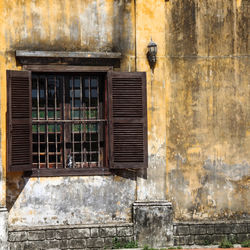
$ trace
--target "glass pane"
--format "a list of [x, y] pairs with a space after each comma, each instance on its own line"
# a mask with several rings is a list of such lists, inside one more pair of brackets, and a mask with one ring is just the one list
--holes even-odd
[[45, 125], [39, 125], [39, 132], [43, 132], [44, 134], [45, 130]]
[[33, 155], [33, 163], [38, 163], [38, 155]]
[[32, 119], [36, 119], [37, 117], [37, 111], [36, 110], [32, 110]]
[[40, 134], [40, 142], [45, 142], [45, 134]]
[[75, 154], [75, 162], [81, 162], [81, 154]]
[[53, 162], [51, 163], [56, 162], [56, 155], [49, 155], [49, 162]]
[[38, 144], [33, 144], [33, 152], [38, 152]]
[[55, 125], [48, 125], [48, 132], [55, 132]]
[[75, 143], [75, 149], [74, 147], [75, 152], [81, 152], [81, 144], [79, 143]]
[[80, 124], [74, 124], [73, 127], [73, 131], [76, 132], [81, 131], [81, 127]]
[[74, 101], [74, 107], [80, 107], [81, 103], [80, 102], [80, 98], [75, 98]]
[[98, 154], [92, 154], [92, 155], [91, 159], [92, 157], [92, 161], [97, 162], [98, 160]]
[[75, 77], [74, 80], [74, 88], [76, 89], [80, 89], [80, 77]]
[[55, 89], [54, 91], [55, 83], [55, 78], [51, 76], [49, 76], [48, 79], [48, 107], [54, 107], [55, 105]]
[[38, 125], [32, 125], [32, 133], [37, 133], [38, 131]]
[[[84, 93], [85, 98], [87, 98], [89, 97], [89, 89], [85, 89], [85, 95]], [[88, 100], [89, 99], [87, 99], [87, 100]]]
[[34, 78], [32, 80], [32, 107], [37, 107], [37, 80], [38, 79]]
[[45, 111], [39, 111], [39, 118], [41, 119], [45, 119]]
[[39, 79], [39, 106], [41, 107], [45, 107], [45, 83], [46, 83], [44, 75], [43, 77], [42, 75]]
[[49, 110], [48, 113], [48, 118], [50, 119], [54, 119], [55, 113], [54, 111]]
[[56, 145], [54, 144], [49, 144], [49, 152], [56, 152]]
[[55, 142], [55, 134], [49, 134], [48, 136], [49, 142]]
[[79, 119], [80, 117], [80, 111], [78, 110], [74, 110], [73, 112], [72, 119]]
[[61, 111], [59, 110], [58, 109], [56, 113], [57, 119], [60, 119], [61, 117]]
[[38, 142], [38, 135], [36, 134], [32, 134], [32, 142]]
[[46, 144], [42, 143], [40, 145], [40, 152], [46, 152]]
[[56, 97], [57, 107], [59, 107], [62, 102], [63, 98], [63, 89], [62, 91], [63, 83], [63, 77], [61, 76], [57, 76], [56, 81]]
[[61, 130], [61, 125], [56, 124], [58, 125], [56, 125], [57, 131], [58, 132], [62, 131]]
[[80, 90], [76, 89], [78, 90], [75, 89], [74, 94], [76, 95], [73, 97], [77, 98], [80, 98]]
[[97, 89], [91, 89], [91, 98], [96, 98], [97, 96]]
[[81, 134], [79, 133], [75, 134], [74, 135], [74, 141], [81, 141]]
[[87, 88], [89, 87], [89, 78], [87, 76], [84, 80], [84, 87]]
[[95, 108], [93, 111], [93, 108], [90, 112], [90, 117], [88, 118], [97, 118], [97, 111]]
[[90, 150], [90, 144], [91, 143], [87, 142], [84, 144], [87, 151], [89, 152]]
[[45, 155], [40, 155], [40, 161], [41, 163], [45, 163]]
[[92, 78], [91, 81], [91, 85], [92, 89], [93, 87], [97, 87], [98, 83], [98, 78]]
[[98, 141], [98, 134], [97, 133], [93, 133], [92, 135], [91, 133], [91, 140], [94, 141]]
[[97, 151], [98, 149], [98, 142], [95, 142], [91, 144], [91, 147], [92, 151]]
[[90, 132], [97, 132], [97, 124], [88, 124], [87, 127], [87, 131]]

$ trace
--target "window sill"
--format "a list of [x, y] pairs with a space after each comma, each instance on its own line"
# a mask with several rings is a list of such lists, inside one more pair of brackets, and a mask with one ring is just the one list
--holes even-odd
[[112, 175], [112, 174], [108, 168], [90, 168], [82, 169], [78, 168], [80, 169], [32, 169], [32, 171], [28, 171], [24, 172], [24, 175], [27, 177], [43, 177], [70, 176], [101, 176]]

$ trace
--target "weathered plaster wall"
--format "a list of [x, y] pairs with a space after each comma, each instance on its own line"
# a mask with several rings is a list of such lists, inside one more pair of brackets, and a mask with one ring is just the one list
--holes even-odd
[[[249, 46], [247, 19], [249, 15], [249, 0], [232, 0], [228, 1], [216, 0], [167, 0], [88, 0], [84, 1], [56, 0], [39, 1], [25, 0], [0, 0], [0, 73], [1, 95], [1, 153], [3, 165], [2, 178], [0, 178], [0, 204], [5, 207], [6, 179], [6, 69], [22, 69], [16, 63], [14, 53], [16, 49], [41, 50], [96, 51], [120, 51], [123, 55], [121, 71], [147, 71], [148, 111], [149, 165], [147, 172], [136, 178], [100, 177], [84, 177], [38, 178], [23, 179], [21, 173], [7, 175], [7, 205], [10, 212], [9, 223], [13, 225], [35, 225], [130, 221], [131, 217], [131, 205], [134, 200], [163, 200], [167, 198], [174, 203], [175, 219], [180, 220], [228, 218], [240, 218], [249, 217], [250, 206], [249, 182], [250, 160], [249, 156], [250, 134]], [[157, 65], [153, 73], [149, 68], [146, 57], [147, 45], [151, 37], [158, 45]], [[66, 207], [62, 201], [66, 197]]]
[[[123, 222], [131, 222], [131, 206], [135, 198], [135, 181], [129, 179], [118, 177], [110, 177], [94, 176], [92, 177], [38, 178], [26, 179], [14, 178], [11, 188], [8, 194], [10, 198], [7, 207], [12, 206], [9, 215], [9, 224], [17, 226], [25, 226], [64, 225], [81, 224]], [[14, 189], [17, 193], [13, 193]], [[20, 187], [22, 191], [20, 193]]]
[[250, 153], [250, 96], [249, 71], [250, 67], [249, 42], [249, 26], [250, 2], [246, 0], [239, 1], [233, 0], [228, 1], [214, 0], [170, 0], [166, 5], [166, 52], [168, 76], [168, 85], [167, 97], [169, 101], [166, 114], [167, 120], [167, 196], [174, 204], [175, 220], [200, 220], [249, 218], [250, 204]]
[[[147, 71], [147, 93], [148, 115], [148, 139], [149, 167], [147, 171], [147, 179], [143, 178], [138, 178], [137, 183], [137, 200], [164, 200], [166, 197], [165, 189], [166, 189], [166, 140], [166, 116], [164, 115], [166, 111], [166, 72], [165, 43], [165, 0], [146, 0], [136, 0], [136, 67], [137, 71]], [[151, 38], [158, 44], [157, 63], [153, 73], [150, 69], [146, 56], [147, 50], [147, 46]]]
[[[12, 226], [58, 224], [71, 224], [109, 222], [129, 222], [131, 218], [131, 206], [136, 197], [136, 182], [134, 177], [129, 178], [111, 177], [71, 177], [49, 178], [31, 178], [23, 179], [22, 173], [7, 174], [7, 187], [6, 184], [6, 118], [6, 69], [21, 69], [21, 66], [16, 65], [15, 54], [16, 49], [38, 50], [81, 51], [119, 51], [124, 55], [121, 68], [125, 71], [135, 71], [135, 65], [134, 53], [135, 49], [134, 42], [134, 8], [133, 1], [105, 0], [72, 1], [68, 0], [52, 0], [44, 1], [18, 0], [12, 1], [0, 0], [1, 17], [0, 22], [0, 65], [1, 103], [1, 124], [2, 138], [1, 142], [2, 148], [1, 154], [3, 162], [3, 184], [0, 190], [0, 204], [6, 205], [5, 195], [7, 192], [7, 205], [9, 212], [9, 222]], [[0, 178], [0, 186], [2, 183]]]

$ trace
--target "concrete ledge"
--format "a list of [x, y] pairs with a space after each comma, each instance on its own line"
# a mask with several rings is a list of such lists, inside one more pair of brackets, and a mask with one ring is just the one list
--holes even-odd
[[133, 206], [165, 206], [172, 207], [172, 203], [171, 203], [167, 201], [163, 201], [159, 200], [160, 201], [137, 201], [133, 203]]
[[224, 220], [208, 221], [175, 221], [174, 220], [173, 225], [191, 225], [189, 224], [195, 225], [212, 224], [224, 224], [241, 223], [250, 223], [250, 219], [245, 219], [247, 220], [230, 220], [224, 221]]
[[120, 59], [121, 57], [121, 53], [111, 52], [91, 52], [73, 51], [74, 52], [66, 51], [34, 51], [20, 50], [16, 50], [16, 57], [42, 57], [61, 58], [107, 58]]
[[122, 57], [121, 53], [117, 52], [95, 52], [71, 51], [38, 51], [16, 50], [16, 57], [19, 63], [23, 65], [50, 65], [54, 64], [71, 65], [97, 66], [112, 66], [119, 69]]

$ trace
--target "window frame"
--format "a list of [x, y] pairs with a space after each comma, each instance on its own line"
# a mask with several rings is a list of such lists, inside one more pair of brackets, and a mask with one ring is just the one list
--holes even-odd
[[[52, 168], [34, 168], [30, 171], [25, 171], [26, 176], [36, 177], [40, 176], [42, 177], [65, 176], [83, 176], [112, 175], [112, 172], [111, 172], [107, 162], [103, 166], [94, 168], [56, 168], [58, 169]], [[23, 65], [23, 70], [30, 71], [32, 76], [32, 73], [91, 73], [89, 74], [98, 73], [103, 73], [107, 75], [108, 71], [113, 71], [113, 66], [85, 66], [63, 65]], [[105, 135], [105, 144], [104, 146], [105, 154], [109, 153], [108, 146], [108, 135]], [[107, 90], [105, 90], [105, 99], [107, 95]], [[109, 157], [107, 154], [107, 159]]]
[[[107, 111], [107, 137], [105, 134], [105, 144], [104, 148], [107, 155], [107, 160], [105, 167], [91, 168], [60, 168], [62, 169], [44, 168], [40, 169], [31, 167], [27, 169], [23, 167], [25, 165], [17, 166], [13, 166], [11, 161], [8, 159], [11, 155], [12, 140], [12, 129], [7, 129], [7, 133], [8, 139], [7, 144], [7, 148], [8, 171], [24, 171], [24, 175], [37, 177], [64, 176], [113, 175], [116, 171], [123, 170], [139, 170], [148, 168], [147, 125], [147, 84], [145, 72], [129, 72], [113, 71], [113, 66], [88, 66], [62, 65], [41, 64], [31, 65], [27, 64], [22, 66], [22, 74], [17, 71], [13, 71], [13, 75], [25, 75], [35, 73], [85, 73], [103, 73], [107, 76], [105, 83], [107, 87], [107, 91], [105, 91], [105, 102], [108, 106]], [[8, 106], [7, 123], [9, 127], [13, 107], [11, 95], [12, 91], [16, 91], [16, 89], [12, 89], [11, 71], [7, 71], [8, 97]], [[124, 125], [127, 129], [130, 124], [140, 125], [139, 131], [136, 127], [129, 131], [124, 129]], [[135, 112], [128, 115], [128, 111], [135, 108]], [[132, 160], [124, 160], [124, 157], [131, 157]], [[117, 155], [116, 159], [112, 158], [113, 153]], [[122, 99], [117, 104], [117, 97]], [[125, 112], [126, 116], [123, 109], [129, 110]], [[112, 115], [115, 109], [115, 116]], [[127, 103], [130, 107], [127, 109]], [[123, 126], [122, 131], [121, 129], [120, 125]], [[23, 146], [19, 144], [21, 148]], [[30, 110], [32, 105], [31, 102]], [[21, 80], [19, 80], [22, 85]]]

